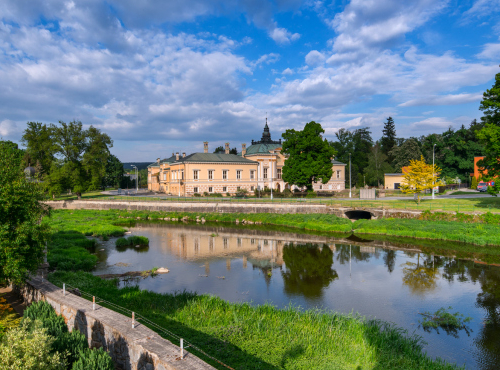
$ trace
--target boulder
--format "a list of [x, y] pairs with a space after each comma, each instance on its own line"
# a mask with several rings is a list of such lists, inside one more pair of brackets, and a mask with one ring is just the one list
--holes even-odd
[[156, 272], [158, 274], [164, 274], [169, 272], [169, 270], [168, 269], [164, 267], [161, 267], [157, 269]]

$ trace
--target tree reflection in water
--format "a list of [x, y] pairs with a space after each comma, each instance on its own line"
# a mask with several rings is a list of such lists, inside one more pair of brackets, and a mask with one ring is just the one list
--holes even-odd
[[338, 278], [337, 272], [332, 268], [333, 262], [333, 251], [325, 244], [321, 246], [316, 244], [311, 244], [286, 245], [283, 249], [283, 260], [286, 266], [286, 270], [282, 272], [285, 292], [289, 294], [299, 294], [309, 298], [316, 298], [321, 297], [323, 289], [329, 286], [332, 281]]
[[402, 265], [403, 269], [403, 284], [409, 287], [411, 292], [415, 294], [421, 294], [434, 289], [437, 287], [436, 281], [439, 277], [439, 270], [432, 262], [433, 257], [429, 255], [422, 256], [422, 263], [421, 260], [421, 253], [417, 253], [417, 263], [408, 261]]

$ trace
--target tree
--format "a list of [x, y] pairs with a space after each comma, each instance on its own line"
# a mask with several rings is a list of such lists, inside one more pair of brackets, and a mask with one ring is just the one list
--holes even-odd
[[384, 124], [383, 134], [380, 140], [381, 149], [384, 154], [388, 157], [388, 161], [391, 162], [395, 159], [389, 154], [394, 148], [397, 145], [396, 140], [396, 134], [395, 125], [394, 121], [392, 117], [388, 117], [386, 122]]
[[43, 173], [48, 174], [52, 165], [52, 163], [55, 159], [55, 149], [53, 139], [53, 128], [42, 123], [38, 122], [28, 122], [27, 127], [22, 137], [21, 141], [26, 148], [26, 151], [29, 155], [32, 161], [32, 165], [38, 162], [40, 165], [40, 170], [39, 174]]
[[[218, 146], [214, 151], [214, 153], [225, 153], [225, 150], [223, 146]], [[230, 149], [229, 154], [233, 154], [237, 155], [238, 153], [236, 146], [235, 148]]]
[[307, 123], [302, 131], [297, 131], [293, 129], [286, 130], [282, 136], [285, 140], [282, 146], [282, 153], [288, 156], [283, 167], [283, 181], [312, 190], [312, 182], [319, 179], [324, 185], [329, 181], [332, 175], [332, 165], [331, 161], [336, 152], [329, 144], [327, 140], [322, 138], [321, 134], [325, 132], [319, 123], [312, 121]]
[[121, 187], [123, 180], [124, 170], [123, 163], [114, 155], [110, 154], [107, 159], [106, 166], [105, 175], [103, 178], [103, 187]]
[[[482, 160], [478, 161], [479, 170], [483, 173], [487, 169], [487, 175], [492, 178], [496, 177], [500, 177], [500, 126], [488, 122], [483, 129], [477, 132], [477, 137], [484, 145], [484, 152], [485, 156]], [[489, 187], [488, 192], [496, 197], [500, 189], [500, 184], [497, 180], [493, 188]]]
[[378, 186], [380, 186], [384, 179], [384, 174], [394, 171], [387, 161], [387, 156], [382, 152], [381, 145], [377, 142], [372, 148], [367, 167], [365, 171], [367, 183], [370, 184], [375, 184]]
[[477, 189], [478, 184], [477, 180], [475, 176], [472, 177], [471, 185], [471, 189], [475, 189], [473, 190]]
[[495, 82], [492, 88], [487, 90], [483, 94], [483, 100], [481, 101], [479, 109], [485, 114], [481, 118], [484, 124], [489, 123], [500, 127], [500, 73], [497, 73], [495, 77]]
[[106, 171], [107, 160], [110, 154], [109, 149], [114, 144], [107, 134], [103, 133], [98, 129], [91, 126], [88, 130], [84, 130], [81, 121], [74, 121], [67, 124], [64, 122], [60, 121], [59, 126], [53, 125], [50, 126], [52, 134], [53, 147], [55, 159], [51, 162], [50, 173], [44, 180], [47, 188], [52, 195], [56, 195], [65, 189], [72, 189], [77, 195], [79, 199], [84, 191], [97, 189], [101, 187]]
[[441, 171], [441, 169], [435, 165], [427, 164], [422, 155], [420, 160], [410, 160], [410, 164], [407, 169], [403, 173], [403, 182], [401, 185], [401, 192], [412, 194], [417, 194], [417, 202], [420, 203], [420, 193], [425, 190], [430, 189], [437, 185], [442, 184], [437, 179]]
[[16, 283], [23, 283], [30, 272], [34, 272], [43, 260], [45, 245], [48, 238], [48, 226], [41, 223], [42, 218], [50, 213], [48, 207], [43, 204], [44, 197], [41, 185], [38, 181], [27, 180], [21, 165], [23, 152], [14, 147], [7, 142], [0, 142], [0, 281], [7, 280]]
[[419, 159], [422, 155], [419, 144], [415, 138], [410, 138], [405, 140], [403, 144], [395, 148], [389, 153], [395, 158], [392, 164], [396, 171], [402, 171], [402, 167], [408, 166], [412, 160]]

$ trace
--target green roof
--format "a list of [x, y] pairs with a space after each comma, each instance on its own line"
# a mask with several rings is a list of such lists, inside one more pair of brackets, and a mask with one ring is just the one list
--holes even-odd
[[238, 163], [257, 164], [257, 162], [250, 160], [234, 154], [216, 153], [193, 153], [183, 158], [182, 157], [177, 161], [172, 162], [194, 162], [198, 163], [202, 162], [211, 163], [217, 162], [232, 163]]
[[251, 155], [270, 154], [270, 151], [277, 149], [282, 147], [282, 144], [274, 143], [257, 143], [259, 144], [254, 144], [250, 146], [247, 148], [245, 156]]
[[343, 165], [345, 166], [346, 164], [341, 162], [334, 159], [331, 161], [333, 165]]

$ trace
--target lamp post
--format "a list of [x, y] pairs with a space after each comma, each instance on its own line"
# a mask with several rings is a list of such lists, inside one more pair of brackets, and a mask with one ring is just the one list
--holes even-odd
[[349, 189], [350, 190], [349, 193], [349, 198], [353, 197], [352, 196], [351, 189], [351, 153], [349, 153], [349, 180], [350, 184]]
[[135, 168], [136, 176], [136, 195], [138, 192], [138, 170], [136, 166], [134, 165], [131, 166]]
[[436, 144], [434, 144], [433, 147], [433, 176], [432, 181], [433, 181], [432, 185], [433, 184], [432, 193], [432, 197], [433, 201], [435, 199], [434, 192], [434, 177], [435, 175], [434, 170], [435, 154], [435, 148]]

